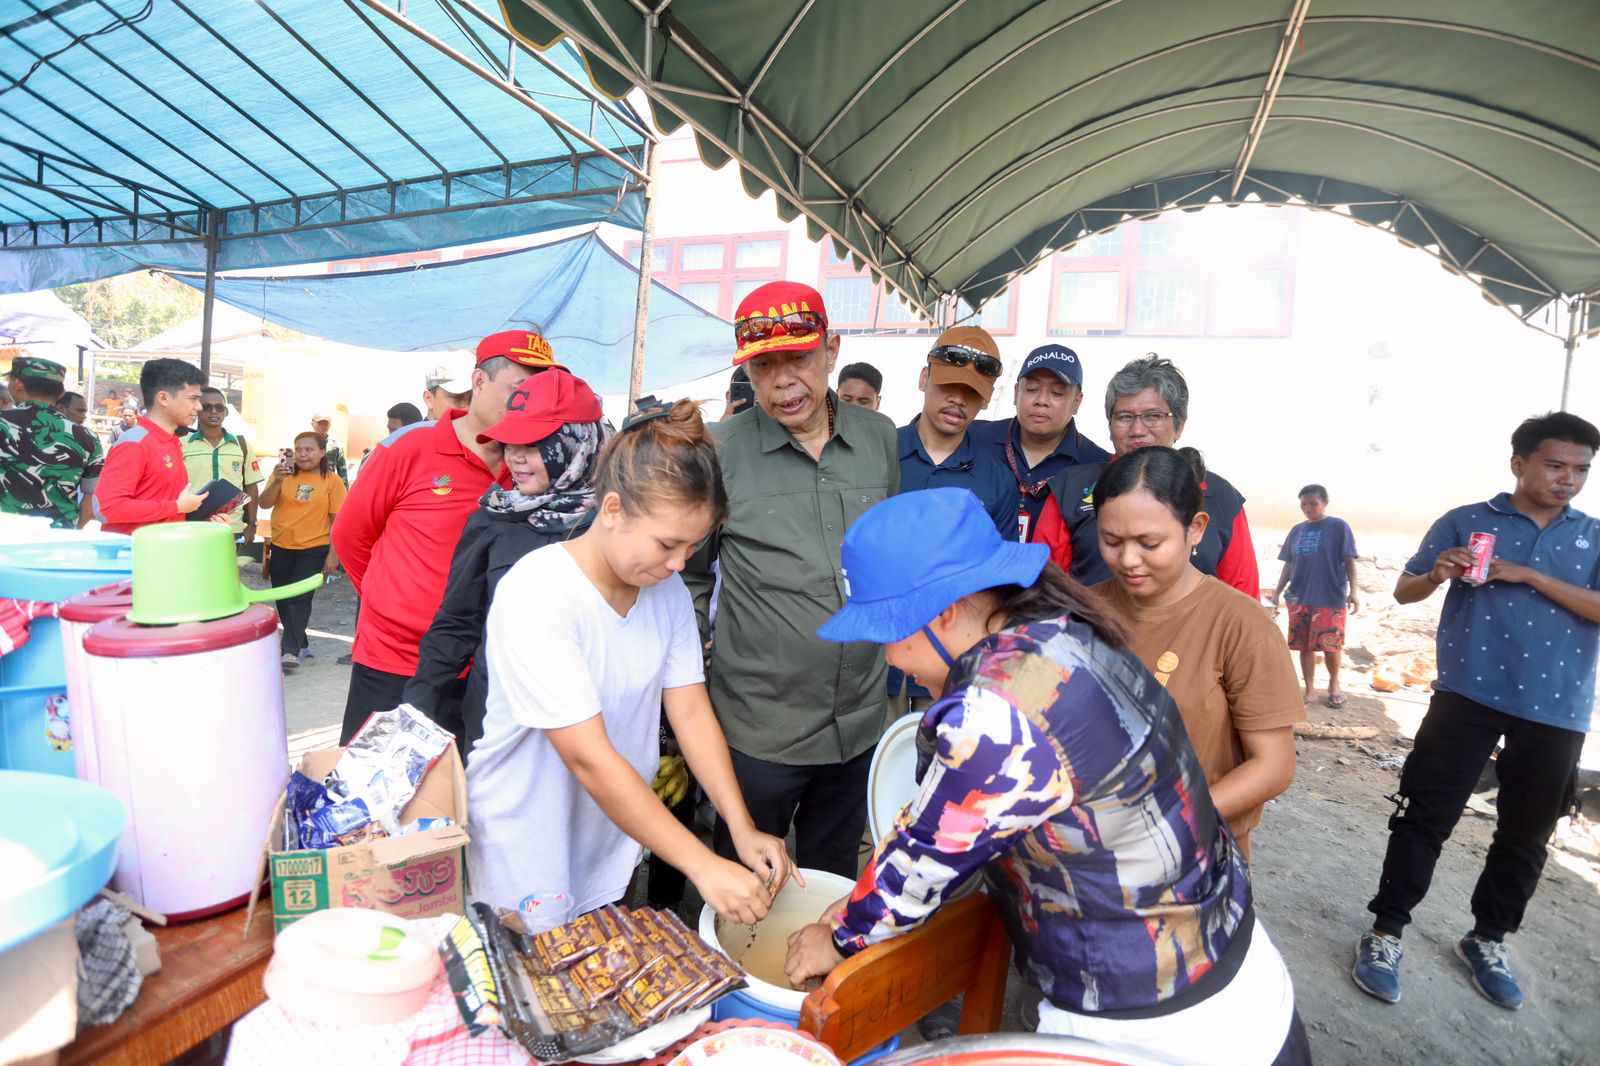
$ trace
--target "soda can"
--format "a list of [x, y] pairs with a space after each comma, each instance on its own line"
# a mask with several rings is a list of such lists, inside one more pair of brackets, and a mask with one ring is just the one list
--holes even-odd
[[1475, 532], [1470, 535], [1468, 547], [1473, 556], [1473, 564], [1462, 574], [1462, 581], [1472, 585], [1480, 585], [1488, 581], [1488, 575], [1496, 541], [1495, 534]]

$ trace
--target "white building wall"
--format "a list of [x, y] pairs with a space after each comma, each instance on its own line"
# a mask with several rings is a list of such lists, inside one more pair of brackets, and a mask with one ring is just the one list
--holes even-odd
[[[1052, 340], [1074, 347], [1087, 367], [1081, 427], [1091, 438], [1108, 445], [1102, 397], [1110, 375], [1127, 360], [1155, 350], [1179, 364], [1191, 385], [1191, 419], [1182, 441], [1203, 449], [1209, 463], [1244, 491], [1255, 524], [1282, 528], [1298, 520], [1296, 490], [1309, 481], [1327, 485], [1337, 512], [1365, 530], [1416, 533], [1451, 506], [1510, 488], [1508, 435], [1521, 419], [1559, 406], [1564, 355], [1561, 341], [1530, 329], [1484, 300], [1472, 283], [1447, 273], [1429, 256], [1374, 230], [1326, 213], [1299, 211], [1289, 336], [1227, 339], [1111, 336], [1051, 337], [1047, 328], [1052, 270], [1047, 263], [1020, 279], [1015, 335], [997, 338], [1011, 376], [1029, 349]], [[664, 142], [655, 230], [660, 238], [788, 232], [784, 276], [818, 286], [826, 250], [807, 238], [804, 220], [783, 224], [771, 195], [748, 197], [733, 164], [713, 173], [701, 163], [686, 135]], [[884, 411], [901, 425], [921, 409], [916, 380], [932, 336], [848, 336], [843, 339], [839, 365], [866, 360], [885, 372]], [[1595, 422], [1600, 416], [1600, 343], [1579, 347], [1569, 408]], [[663, 392], [708, 400], [708, 418], [719, 414], [727, 375], [718, 375]], [[1010, 389], [999, 389], [987, 415], [1002, 418], [1012, 412]], [[620, 252], [639, 235], [605, 226], [602, 233]], [[1598, 487], [1579, 503], [1600, 511]]]

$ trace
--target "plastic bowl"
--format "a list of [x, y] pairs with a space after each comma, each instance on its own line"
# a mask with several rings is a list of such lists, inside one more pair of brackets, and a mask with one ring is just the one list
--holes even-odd
[[[108, 881], [115, 866], [118, 842], [126, 822], [126, 810], [111, 792], [90, 783], [54, 774], [0, 770], [0, 811], [8, 812], [15, 824], [0, 827], [0, 837], [40, 857], [44, 866], [43, 874], [14, 894], [8, 892], [0, 909], [0, 951], [8, 950], [64, 920], [90, 901]], [[46, 821], [66, 819], [77, 838], [64, 855], [59, 845], [40, 856], [35, 839]], [[48, 812], [48, 818], [30, 822], [28, 812]]]

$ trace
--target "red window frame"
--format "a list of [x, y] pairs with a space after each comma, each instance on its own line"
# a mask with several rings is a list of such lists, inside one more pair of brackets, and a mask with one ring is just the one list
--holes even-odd
[[[1051, 336], [1117, 335], [1159, 337], [1288, 337], [1292, 323], [1298, 220], [1296, 212], [1258, 206], [1245, 206], [1238, 220], [1244, 224], [1271, 223], [1287, 225], [1283, 241], [1276, 250], [1219, 257], [1180, 250], [1175, 254], [1142, 255], [1140, 248], [1147, 226], [1166, 224], [1184, 225], [1186, 216], [1177, 212], [1153, 219], [1128, 222], [1112, 232], [1119, 242], [1114, 254], [1078, 257], [1062, 251], [1053, 255], [1047, 326]], [[1281, 279], [1277, 320], [1273, 325], [1254, 328], [1227, 327], [1218, 321], [1217, 288], [1221, 276], [1238, 271], [1277, 271]], [[1192, 273], [1198, 277], [1201, 312], [1188, 327], [1140, 327], [1135, 323], [1139, 286], [1144, 275], [1159, 272]], [[1115, 273], [1118, 278], [1117, 316], [1114, 322], [1078, 322], [1061, 319], [1058, 309], [1063, 276], [1076, 273]]]
[[[731, 319], [735, 310], [734, 287], [739, 282], [764, 282], [778, 280], [786, 276], [789, 247], [787, 230], [725, 235], [701, 235], [657, 239], [653, 242], [656, 249], [667, 248], [668, 270], [652, 272], [652, 280], [658, 281], [677, 292], [686, 284], [715, 284], [719, 285], [717, 301], [706, 310], [723, 318]], [[777, 267], [736, 267], [738, 244], [755, 241], [777, 241], [781, 245]], [[683, 248], [695, 245], [720, 245], [723, 251], [721, 268], [692, 271], [683, 267]], [[630, 262], [638, 255], [642, 241], [634, 240], [625, 243], [624, 252]]]
[[858, 269], [849, 261], [841, 263], [833, 261], [831, 241], [825, 241], [823, 254], [820, 258], [817, 288], [825, 300], [828, 281], [840, 279], [865, 279], [872, 285], [868, 318], [864, 321], [848, 321], [838, 318], [834, 308], [830, 308], [830, 329], [839, 332], [870, 332], [874, 334], [928, 335], [937, 333], [937, 326], [921, 318], [908, 322], [887, 322], [888, 310], [895, 295], [892, 289], [882, 283], [872, 284], [869, 270]]

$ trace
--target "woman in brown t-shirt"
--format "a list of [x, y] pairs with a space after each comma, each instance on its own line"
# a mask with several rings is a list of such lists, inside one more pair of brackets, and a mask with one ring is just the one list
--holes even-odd
[[1126, 454], [1109, 465], [1093, 490], [1102, 556], [1114, 577], [1093, 587], [1126, 614], [1133, 627], [1132, 649], [1173, 697], [1203, 767], [1214, 802], [1249, 857], [1249, 832], [1259, 822], [1265, 802], [1286, 790], [1294, 778], [1296, 755], [1291, 726], [1306, 717], [1286, 640], [1257, 601], [1196, 569], [1189, 560], [1209, 521], [1203, 509], [1203, 465], [1196, 450], [1147, 447]]

